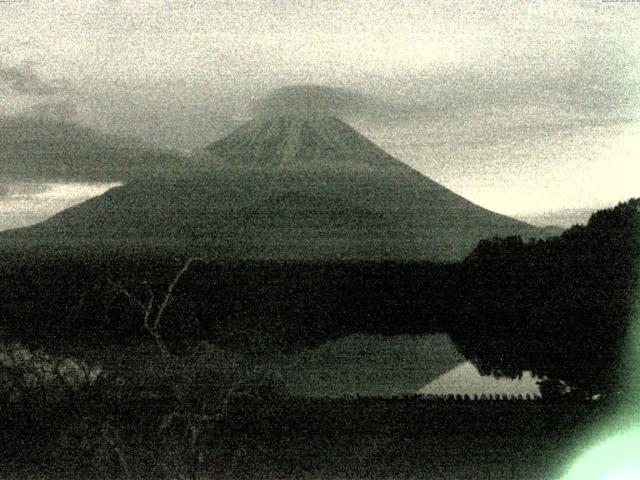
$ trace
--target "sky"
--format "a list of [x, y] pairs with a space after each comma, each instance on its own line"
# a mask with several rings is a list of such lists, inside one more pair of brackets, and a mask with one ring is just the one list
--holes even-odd
[[[289, 85], [310, 85], [337, 114], [396, 157], [468, 199], [492, 210], [544, 223], [553, 218], [566, 223], [592, 209], [609, 206], [640, 193], [640, 3], [605, 1], [481, 1], [449, 2], [427, 1], [186, 1], [34, 1], [0, 1], [0, 116], [64, 119], [108, 134], [131, 135], [166, 148], [195, 149], [214, 141], [255, 115], [264, 98], [287, 97]], [[21, 179], [22, 208], [5, 217], [5, 224], [45, 215], [40, 196], [29, 207], [27, 191], [52, 191], [51, 181]], [[4, 213], [15, 200], [16, 178], [0, 178], [0, 207]], [[57, 192], [45, 211], [51, 212], [85, 197]], [[113, 182], [108, 177], [99, 185], [78, 186], [79, 178], [74, 185], [87, 195], [98, 193]]]

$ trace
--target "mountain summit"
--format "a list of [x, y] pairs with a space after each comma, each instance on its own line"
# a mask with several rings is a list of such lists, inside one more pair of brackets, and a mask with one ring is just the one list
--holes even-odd
[[392, 157], [342, 121], [328, 116], [295, 114], [256, 118], [206, 148], [209, 158], [195, 171], [136, 180], [67, 210], [36, 226], [12, 232], [5, 236], [69, 242], [82, 240], [83, 244], [105, 245], [141, 244], [227, 258], [316, 260], [458, 260], [467, 255], [481, 239], [499, 236], [520, 235], [527, 238], [541, 236], [541, 230], [473, 204]]
[[228, 165], [260, 167], [292, 167], [315, 168], [382, 167], [391, 160], [396, 163], [389, 155], [345, 123], [336, 118], [315, 113], [306, 115], [299, 114], [281, 115], [273, 117], [260, 117], [245, 124], [225, 138], [208, 146], [207, 150]]

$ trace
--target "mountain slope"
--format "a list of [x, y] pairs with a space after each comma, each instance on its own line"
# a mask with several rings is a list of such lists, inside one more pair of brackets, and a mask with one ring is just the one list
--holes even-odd
[[544, 235], [542, 230], [475, 205], [398, 161], [337, 118], [289, 115], [252, 120], [225, 138], [207, 147], [208, 157], [200, 160], [196, 171], [139, 179], [63, 212], [36, 226], [11, 233], [10, 237], [71, 241], [162, 244], [170, 248], [234, 258], [269, 258], [313, 260], [358, 259], [433, 260], [444, 261], [461, 259], [470, 252], [480, 239], [497, 236], [521, 235], [527, 238]]

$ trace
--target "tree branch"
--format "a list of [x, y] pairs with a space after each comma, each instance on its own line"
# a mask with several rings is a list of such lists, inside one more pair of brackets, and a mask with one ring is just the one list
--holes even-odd
[[126, 296], [131, 303], [139, 307], [145, 313], [145, 317], [147, 316], [147, 312], [150, 312], [150, 308], [135, 297], [120, 284], [115, 282], [109, 278], [107, 278], [108, 283], [115, 289], [116, 289], [118, 293]]
[[159, 307], [158, 311], [154, 320], [154, 328], [158, 328], [161, 318], [165, 311], [168, 306], [172, 300], [173, 296], [173, 292], [178, 283], [184, 274], [188, 271], [190, 267], [193, 262], [198, 261], [207, 262], [202, 258], [198, 257], [194, 257], [187, 260], [181, 269], [177, 274], [172, 282], [169, 286], [166, 293], [162, 303]]
[[173, 298], [173, 292], [181, 279], [195, 261], [207, 262], [204, 258], [194, 257], [188, 259], [176, 275], [168, 287], [162, 302], [153, 315], [156, 298], [153, 290], [149, 284], [145, 282], [148, 292], [148, 299], [146, 304], [134, 296], [120, 284], [107, 277], [107, 281], [117, 292], [126, 296], [131, 303], [138, 306], [144, 314], [143, 321], [143, 326], [154, 340], [162, 358], [165, 361], [169, 359], [171, 354], [159, 331], [162, 318]]
[[147, 288], [149, 292], [149, 298], [146, 306], [144, 309], [145, 314], [144, 319], [144, 325], [147, 330], [149, 330], [152, 328], [149, 324], [149, 319], [151, 315], [153, 307], [155, 300], [155, 296], [153, 291], [151, 287], [147, 284]]

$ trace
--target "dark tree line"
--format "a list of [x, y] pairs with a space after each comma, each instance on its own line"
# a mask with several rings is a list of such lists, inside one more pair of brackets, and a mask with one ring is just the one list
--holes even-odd
[[[443, 330], [439, 323], [444, 317], [435, 313], [445, 305], [452, 280], [450, 265], [406, 263], [348, 262], [321, 263], [239, 261], [226, 263], [200, 262], [193, 264], [175, 287], [172, 302], [167, 306], [159, 332], [175, 352], [203, 338], [229, 347], [258, 352], [262, 350], [297, 350], [357, 332], [387, 335]], [[49, 348], [59, 342], [135, 342], [149, 338], [144, 326], [142, 308], [122, 293], [125, 289], [131, 297], [145, 304], [152, 296], [160, 300], [186, 260], [168, 255], [147, 254], [136, 256], [93, 253], [87, 257], [73, 256], [19, 258], [0, 266], [0, 291], [4, 292], [4, 301], [0, 302], [0, 314], [3, 338], [15, 337], [31, 343], [43, 343]]]
[[618, 386], [623, 369], [625, 343], [630, 341], [628, 331], [632, 316], [631, 307], [638, 294], [638, 267], [640, 263], [640, 199], [634, 199], [610, 209], [596, 212], [585, 226], [574, 226], [556, 238], [524, 242], [520, 237], [482, 241], [463, 263], [458, 273], [461, 303], [450, 332], [462, 351], [485, 373], [516, 377], [524, 370], [531, 370], [535, 374], [564, 382], [584, 393], [607, 391]]

